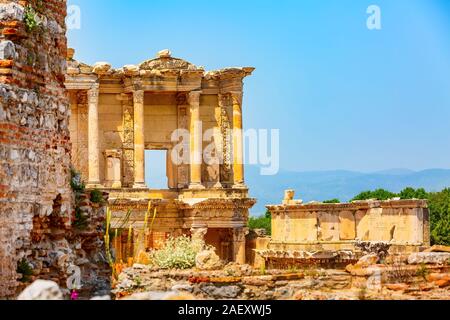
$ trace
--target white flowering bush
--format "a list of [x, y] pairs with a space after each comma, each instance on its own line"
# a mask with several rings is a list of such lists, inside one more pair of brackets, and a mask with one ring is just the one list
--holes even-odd
[[162, 269], [189, 269], [194, 267], [196, 263], [196, 257], [198, 253], [208, 248], [203, 241], [189, 238], [185, 235], [177, 238], [169, 238], [165, 243], [162, 249], [153, 251], [150, 255], [153, 264]]

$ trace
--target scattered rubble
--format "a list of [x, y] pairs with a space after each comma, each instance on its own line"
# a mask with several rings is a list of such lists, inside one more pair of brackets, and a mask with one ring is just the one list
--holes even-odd
[[202, 270], [214, 270], [219, 269], [224, 266], [223, 265], [219, 257], [215, 252], [214, 250], [205, 250], [198, 253], [195, 260], [196, 264], [196, 267]]

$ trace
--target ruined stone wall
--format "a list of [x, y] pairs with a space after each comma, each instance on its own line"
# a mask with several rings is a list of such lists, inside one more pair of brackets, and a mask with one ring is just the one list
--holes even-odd
[[446, 300], [450, 299], [450, 265], [425, 264], [415, 265], [401, 262], [389, 265], [375, 265], [356, 267], [352, 266], [350, 273], [341, 269], [323, 269], [315, 267], [293, 268], [289, 271], [273, 270], [253, 270], [247, 266], [228, 265], [219, 271], [177, 270], [159, 270], [143, 265], [135, 265], [122, 271], [114, 291], [117, 299], [136, 300], [226, 300], [230, 299], [251, 300]]
[[19, 292], [36, 279], [50, 280], [56, 282], [67, 296], [71, 293], [67, 289], [69, 285], [73, 288], [77, 287], [83, 298], [95, 295], [104, 295], [109, 293], [111, 272], [107, 261], [103, 238], [105, 234], [106, 204], [108, 199], [107, 194], [103, 194], [103, 199], [96, 199], [94, 203], [90, 192], [76, 193], [73, 214], [71, 218], [72, 224], [68, 226], [64, 224], [64, 219], [60, 215], [61, 204], [57, 201], [50, 216], [43, 217], [35, 216], [33, 220], [33, 229], [31, 235], [32, 243], [28, 249], [33, 253], [25, 259], [32, 268], [33, 275], [26, 281], [22, 281], [17, 288]]
[[272, 214], [272, 240], [269, 247], [273, 249], [290, 250], [354, 250], [354, 242], [358, 240], [372, 242], [386, 242], [391, 244], [393, 249], [417, 250], [420, 246], [430, 246], [429, 221], [429, 215], [426, 201], [420, 200], [403, 200], [399, 201], [364, 201], [347, 204], [288, 204], [268, 207]]
[[61, 230], [70, 226], [73, 196], [70, 187], [70, 146], [68, 124], [70, 112], [64, 84], [64, 76], [66, 69], [66, 53], [67, 49], [65, 33], [66, 0], [0, 0], [0, 298], [14, 295], [18, 285], [17, 265], [23, 258], [27, 259], [34, 254], [32, 234], [33, 226], [53, 215]]

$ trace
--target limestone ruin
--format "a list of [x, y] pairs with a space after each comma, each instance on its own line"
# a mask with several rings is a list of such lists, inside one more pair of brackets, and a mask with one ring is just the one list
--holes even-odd
[[[268, 206], [272, 214], [273, 234], [269, 238], [263, 233], [247, 235], [249, 210], [255, 204], [245, 183], [243, 160], [242, 112], [243, 80], [254, 72], [253, 67], [230, 68], [209, 72], [182, 59], [174, 58], [169, 50], [160, 51], [154, 59], [116, 69], [104, 61], [91, 66], [74, 60], [74, 50], [67, 48], [65, 20], [66, 0], [0, 0], [0, 298], [14, 298], [32, 280], [42, 279], [21, 295], [22, 299], [47, 298], [66, 299], [70, 288], [83, 286], [85, 298], [106, 294], [109, 299], [111, 274], [109, 255], [109, 224], [104, 222], [112, 211], [112, 229], [130, 230], [128, 237], [116, 236], [111, 240], [116, 260], [126, 259], [130, 241], [133, 258], [149, 249], [160, 247], [169, 236], [187, 235], [213, 246], [218, 256], [211, 262], [209, 252], [196, 256], [196, 270], [161, 270], [149, 264], [131, 263], [120, 275], [113, 292], [119, 298], [153, 299], [157, 297], [215, 299], [363, 299], [366, 293], [373, 298], [441, 299], [449, 297], [449, 247], [430, 247], [429, 214], [426, 201], [418, 200], [365, 201], [348, 204], [304, 203], [294, 199], [295, 191], [287, 190], [283, 204]], [[145, 184], [145, 150], [162, 150], [166, 152], [168, 185], [165, 190], [155, 190]], [[87, 190], [80, 187], [82, 178], [87, 181]], [[305, 262], [313, 262], [311, 270], [301, 265]], [[72, 165], [81, 173], [81, 177], [73, 174]], [[188, 139], [180, 139], [183, 132], [188, 134]]]
[[277, 248], [290, 249], [355, 250], [354, 244], [356, 240], [371, 242], [387, 242], [399, 250], [408, 251], [416, 251], [423, 247], [430, 246], [430, 236], [429, 215], [427, 202], [422, 200], [357, 201], [350, 203], [333, 204], [311, 203], [304, 204], [300, 201], [285, 199], [283, 205], [271, 205], [266, 207], [272, 212], [273, 224], [272, 245]]
[[[73, 227], [75, 208], [74, 194], [71, 188], [71, 148], [69, 127], [70, 107], [64, 83], [67, 51], [65, 20], [66, 0], [56, 0], [37, 6], [35, 1], [14, 1], [0, 1], [0, 297], [14, 297], [23, 287], [18, 270], [25, 268], [32, 268], [31, 278], [51, 279], [64, 287], [71, 276], [81, 268], [87, 285], [93, 279], [102, 280], [95, 270], [101, 269], [102, 262], [99, 256], [103, 249], [101, 229], [104, 221], [104, 208], [92, 208], [87, 195], [84, 207], [90, 225], [82, 232]], [[25, 15], [35, 18], [36, 26], [25, 21]], [[93, 270], [91, 264], [97, 264]]]
[[[203, 234], [207, 243], [213, 245], [223, 260], [245, 263], [245, 238], [249, 209], [255, 204], [255, 200], [250, 198], [244, 182], [242, 120], [243, 79], [252, 74], [254, 68], [230, 68], [209, 72], [186, 61], [172, 57], [170, 50], [162, 50], [156, 57], [137, 65], [128, 65], [114, 70], [109, 63], [104, 62], [89, 66], [73, 59], [74, 51], [70, 49], [68, 57], [68, 74], [66, 78], [66, 86], [69, 91], [71, 111], [70, 128], [73, 162], [87, 180], [88, 188], [97, 188], [109, 193], [114, 225], [120, 225], [119, 221], [131, 210], [131, 218], [120, 226], [127, 230], [133, 226], [135, 251], [158, 247], [158, 243], [170, 236], [185, 234]], [[152, 169], [145, 165], [145, 150], [166, 150], [168, 186], [166, 190], [155, 190], [145, 184], [145, 172]], [[152, 223], [152, 231], [145, 227], [145, 216], [151, 207], [150, 215], [157, 213]], [[209, 144], [213, 147], [210, 153], [212, 162], [203, 161]], [[181, 131], [188, 134], [185, 141], [178, 136]], [[209, 130], [210, 134], [209, 142], [204, 140]], [[184, 150], [177, 149], [181, 144], [185, 146]], [[121, 247], [115, 250], [121, 255]]]
[[428, 206], [426, 200], [399, 200], [395, 199], [387, 201], [356, 201], [351, 203], [327, 204], [316, 202], [304, 204], [302, 200], [294, 200], [294, 190], [287, 190], [282, 204], [266, 206], [272, 215], [272, 235], [270, 241], [262, 241], [256, 249], [259, 255], [268, 263], [278, 265], [287, 260], [291, 264], [299, 263], [311, 260], [325, 261], [330, 260], [347, 264], [358, 257], [358, 253], [364, 253], [359, 243], [386, 243], [388, 253], [417, 252], [430, 246], [430, 226]]

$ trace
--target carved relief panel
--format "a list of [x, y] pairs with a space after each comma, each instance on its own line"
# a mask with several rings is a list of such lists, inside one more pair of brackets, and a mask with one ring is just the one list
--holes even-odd
[[219, 97], [220, 114], [219, 123], [221, 134], [222, 141], [220, 145], [222, 152], [222, 158], [220, 170], [220, 177], [222, 184], [233, 184], [232, 165], [232, 124], [231, 120], [232, 108], [232, 103], [230, 95], [221, 94]]
[[128, 99], [123, 99], [122, 103], [123, 107], [123, 148], [122, 152], [123, 172], [123, 185], [126, 187], [132, 187], [134, 183], [134, 108], [133, 103], [131, 97], [128, 97]]
[[[182, 163], [176, 167], [178, 186], [179, 189], [188, 188], [189, 184], [189, 165], [183, 162], [183, 158], [189, 159], [189, 154], [183, 154], [189, 152], [189, 141], [183, 141], [184, 147], [177, 151], [178, 163]], [[178, 118], [178, 128], [181, 130], [189, 130], [189, 120], [188, 115], [189, 105], [186, 93], [179, 93], [177, 96]], [[170, 152], [169, 156], [172, 156], [176, 153]]]

